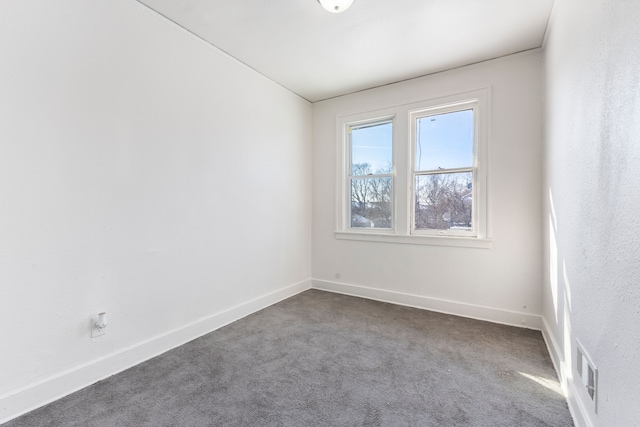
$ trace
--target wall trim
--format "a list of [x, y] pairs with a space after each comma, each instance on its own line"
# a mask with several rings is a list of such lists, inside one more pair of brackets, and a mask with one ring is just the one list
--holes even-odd
[[537, 330], [541, 330], [542, 324], [542, 317], [537, 315], [465, 303], [442, 299], [422, 296], [373, 288], [350, 284], [316, 279], [312, 279], [312, 288], [337, 293], [406, 306], [485, 321]]
[[542, 316], [542, 334], [555, 369], [569, 408], [571, 414], [576, 427], [593, 427], [593, 423], [590, 418], [582, 402], [576, 397], [577, 393], [573, 379], [573, 375], [568, 375], [565, 369], [566, 364], [562, 363], [563, 357], [563, 353], [560, 349], [558, 342], [545, 316]]
[[0, 424], [4, 423], [65, 396], [166, 352], [251, 314], [311, 288], [311, 280], [307, 279], [237, 305], [228, 309], [199, 319], [186, 325], [126, 348], [52, 376], [0, 397]]
[[564, 373], [561, 368], [561, 359], [560, 357], [561, 353], [560, 348], [553, 334], [545, 317], [543, 315], [542, 320], [542, 324], [543, 326], [541, 330], [546, 346], [551, 358], [552, 362], [562, 386], [564, 392], [565, 388], [563, 383]]

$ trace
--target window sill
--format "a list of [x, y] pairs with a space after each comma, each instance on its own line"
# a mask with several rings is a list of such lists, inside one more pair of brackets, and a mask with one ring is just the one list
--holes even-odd
[[490, 249], [492, 244], [492, 239], [484, 238], [467, 237], [445, 236], [407, 235], [388, 234], [378, 233], [371, 233], [336, 231], [334, 236], [339, 240], [348, 240], [408, 244], [426, 245], [435, 246], [463, 247], [485, 249]]

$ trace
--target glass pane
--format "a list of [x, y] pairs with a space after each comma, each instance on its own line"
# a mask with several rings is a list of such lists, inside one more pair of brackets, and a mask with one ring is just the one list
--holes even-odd
[[391, 228], [391, 214], [392, 184], [390, 176], [383, 178], [355, 178], [351, 179], [351, 227], [378, 228]]
[[416, 176], [415, 185], [416, 190], [415, 197], [415, 220], [414, 229], [419, 230], [472, 230], [472, 172], [467, 172], [448, 174], [433, 174]]
[[351, 175], [357, 176], [361, 175], [391, 173], [392, 164], [392, 122], [386, 122], [384, 123], [371, 124], [358, 127], [352, 127], [351, 132]]
[[415, 167], [417, 171], [472, 167], [473, 162], [474, 125], [473, 109], [418, 118], [416, 125], [416, 162]]

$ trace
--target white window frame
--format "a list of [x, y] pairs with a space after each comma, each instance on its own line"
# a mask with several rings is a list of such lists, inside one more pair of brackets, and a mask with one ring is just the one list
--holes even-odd
[[[392, 167], [390, 172], [381, 174], [375, 173], [368, 175], [352, 175], [352, 167], [353, 163], [352, 158], [353, 149], [352, 144], [352, 130], [366, 126], [390, 123], [392, 126], [392, 132], [395, 126], [394, 121], [394, 116], [390, 116], [349, 123], [345, 127], [346, 148], [347, 148], [346, 158], [347, 178], [345, 181], [346, 187], [344, 190], [348, 201], [348, 211], [345, 220], [346, 228], [355, 232], [363, 232], [361, 230], [365, 230], [364, 232], [369, 232], [374, 229], [377, 232], [392, 232], [395, 223], [394, 206], [394, 189], [395, 183], [393, 155], [393, 149], [394, 139], [392, 134]], [[373, 227], [351, 227], [352, 207], [351, 182], [355, 179], [374, 179], [376, 178], [391, 178], [391, 227], [387, 228], [375, 227], [375, 222]]]
[[[336, 239], [409, 244], [479, 248], [491, 248], [489, 212], [489, 156], [490, 86], [480, 89], [387, 108], [338, 116], [336, 137], [337, 147], [336, 228], [335, 235]], [[474, 116], [475, 132], [474, 163], [475, 173], [473, 177], [475, 190], [473, 201], [474, 233], [440, 232], [427, 232], [413, 230], [414, 141], [412, 135], [415, 131], [413, 118], [430, 111], [444, 111], [448, 108], [466, 109], [460, 105], [475, 105]], [[350, 228], [350, 201], [350, 138], [348, 133], [349, 127], [370, 123], [380, 122], [390, 119], [393, 123], [392, 212], [392, 225], [391, 229], [369, 228]]]
[[[410, 162], [411, 167], [410, 200], [411, 204], [410, 213], [410, 234], [415, 235], [461, 236], [469, 237], [476, 237], [479, 229], [478, 225], [479, 221], [477, 195], [479, 185], [477, 168], [478, 160], [478, 104], [476, 98], [456, 103], [426, 108], [409, 112], [411, 153]], [[415, 184], [417, 176], [425, 176], [437, 174], [447, 174], [461, 172], [472, 172], [472, 230], [415, 229], [415, 195], [416, 191]], [[431, 170], [416, 170], [417, 146], [417, 119], [466, 110], [473, 110], [473, 153], [472, 165], [468, 167], [443, 169], [437, 171]]]
[[[397, 182], [395, 162], [396, 157], [395, 148], [397, 137], [396, 133], [397, 121], [393, 109], [387, 109], [355, 114], [338, 117], [337, 141], [339, 141], [338, 156], [338, 187], [336, 192], [337, 196], [337, 211], [336, 224], [339, 231], [356, 235], [375, 234], [385, 234], [390, 235], [396, 233], [396, 210], [397, 206], [396, 187]], [[370, 228], [350, 227], [351, 221], [351, 201], [350, 184], [351, 162], [351, 140], [349, 132], [351, 128], [370, 124], [392, 122], [392, 169], [390, 174], [392, 181], [392, 228]]]

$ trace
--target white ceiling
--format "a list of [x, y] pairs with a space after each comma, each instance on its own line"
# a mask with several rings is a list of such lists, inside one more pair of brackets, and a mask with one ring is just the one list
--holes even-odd
[[316, 0], [138, 0], [146, 5], [267, 77], [312, 102], [539, 47], [542, 43], [554, 0], [356, 0], [351, 8], [340, 14], [327, 13]]

